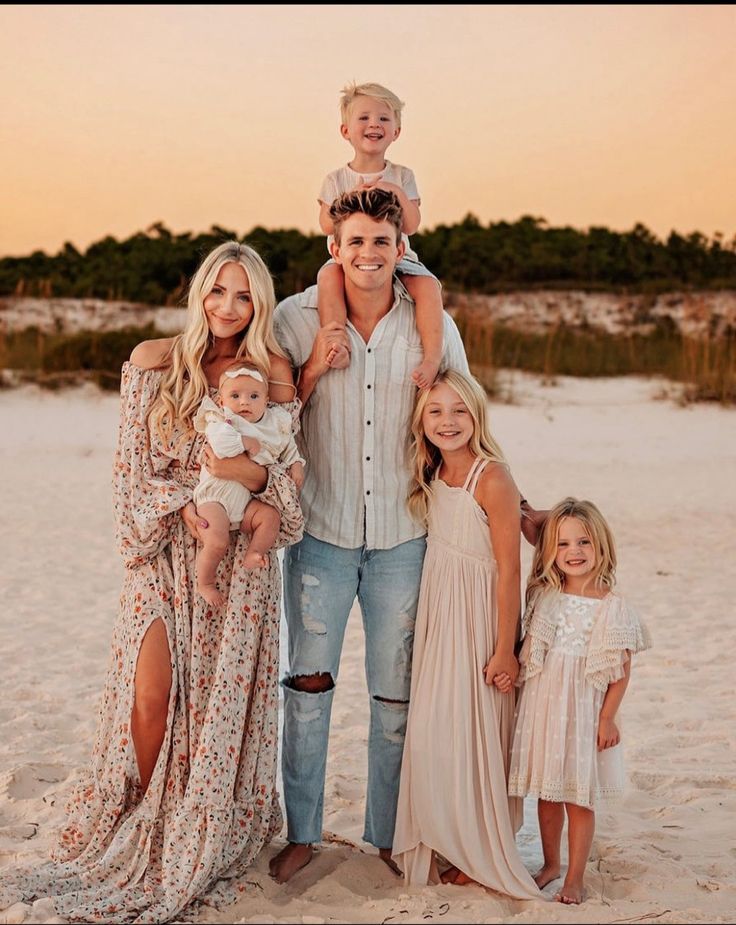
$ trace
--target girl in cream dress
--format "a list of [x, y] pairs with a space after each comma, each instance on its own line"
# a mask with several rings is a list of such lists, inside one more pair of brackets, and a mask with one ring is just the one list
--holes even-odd
[[[486, 424], [485, 393], [478, 383], [453, 370], [442, 372], [430, 390], [419, 394], [412, 425], [415, 474], [409, 505], [413, 513], [428, 523], [428, 540], [415, 629], [411, 691], [393, 853], [409, 885], [443, 882], [464, 883], [473, 881], [516, 899], [543, 898], [516, 850], [515, 833], [521, 823], [521, 801], [507, 797], [507, 776], [514, 708], [512, 681], [519, 670], [514, 654], [520, 603], [519, 545], [520, 541], [519, 493]], [[451, 865], [440, 874], [439, 865], [444, 860]]]
[[613, 590], [616, 560], [613, 536], [598, 508], [590, 502], [567, 498], [550, 511], [537, 545], [528, 586], [519, 682], [524, 682], [518, 708], [512, 753], [509, 794], [520, 797], [531, 795], [538, 798], [538, 813], [545, 865], [534, 877], [541, 888], [560, 876], [560, 845], [565, 813], [568, 819], [569, 863], [565, 881], [554, 899], [567, 904], [579, 904], [583, 897], [583, 878], [595, 827], [594, 808], [597, 802], [617, 797], [623, 792], [624, 776], [617, 712], [629, 682], [632, 654], [650, 647], [649, 636], [630, 605]]

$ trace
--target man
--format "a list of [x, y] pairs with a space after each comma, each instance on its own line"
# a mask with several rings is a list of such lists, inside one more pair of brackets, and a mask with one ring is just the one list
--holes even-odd
[[[424, 529], [410, 518], [405, 502], [410, 480], [407, 446], [416, 388], [409, 377], [423, 356], [412, 300], [393, 272], [405, 249], [401, 241], [401, 209], [395, 194], [378, 189], [363, 189], [344, 194], [330, 208], [335, 238], [331, 252], [344, 271], [348, 323], [344, 328], [334, 322], [320, 328], [317, 310], [317, 286], [285, 300], [277, 307], [274, 322], [277, 338], [300, 374], [298, 393], [304, 405], [300, 442], [309, 462], [301, 500], [306, 524], [304, 540], [286, 551], [284, 565], [285, 610], [289, 633], [289, 670], [284, 682], [284, 720], [282, 761], [289, 844], [270, 862], [271, 875], [283, 883], [311, 860], [314, 843], [321, 841], [325, 774], [331, 709], [346, 622], [356, 595], [361, 605], [366, 641], [366, 667], [371, 712], [364, 839], [378, 848], [381, 858], [397, 872], [391, 853], [409, 694], [413, 631], [425, 544]], [[469, 372], [459, 332], [449, 315], [444, 316], [444, 365]], [[335, 371], [328, 363], [337, 349], [350, 349], [349, 367]]]

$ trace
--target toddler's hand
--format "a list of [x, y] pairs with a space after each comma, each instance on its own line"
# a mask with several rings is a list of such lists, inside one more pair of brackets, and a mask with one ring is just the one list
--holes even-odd
[[509, 675], [504, 672], [495, 675], [492, 680], [495, 687], [502, 693], [508, 693], [511, 691], [513, 684]]
[[261, 443], [255, 438], [247, 436], [243, 436], [242, 441], [245, 452], [251, 457], [258, 454], [261, 449]]
[[620, 740], [620, 733], [617, 726], [613, 720], [601, 717], [598, 724], [597, 747], [599, 752], [619, 744]]

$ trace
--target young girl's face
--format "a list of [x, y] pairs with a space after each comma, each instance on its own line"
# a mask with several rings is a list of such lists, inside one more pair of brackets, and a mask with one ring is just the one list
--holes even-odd
[[564, 517], [560, 523], [558, 532], [557, 549], [555, 564], [564, 575], [572, 579], [583, 578], [594, 570], [596, 563], [594, 545], [583, 524], [579, 519], [572, 517]]
[[258, 422], [265, 412], [268, 400], [268, 389], [266, 384], [250, 376], [243, 375], [232, 378], [226, 376], [220, 388], [220, 397], [221, 405], [251, 422]]
[[400, 129], [393, 111], [386, 102], [365, 96], [357, 96], [351, 106], [347, 122], [341, 126], [341, 134], [351, 145], [356, 152], [369, 155], [383, 154], [392, 142], [398, 137]]
[[211, 291], [204, 299], [203, 302], [209, 328], [214, 337], [224, 339], [233, 337], [244, 331], [255, 314], [247, 274], [241, 264], [229, 262], [221, 267]]
[[443, 453], [460, 450], [468, 444], [473, 435], [475, 422], [468, 408], [457, 392], [445, 382], [440, 382], [431, 389], [422, 415], [422, 424], [426, 438]]

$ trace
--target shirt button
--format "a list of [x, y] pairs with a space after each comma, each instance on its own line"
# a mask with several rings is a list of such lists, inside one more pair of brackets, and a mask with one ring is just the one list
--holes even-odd
[[369, 425], [371, 424], [371, 421], [368, 421], [366, 422], [368, 426]]
[[371, 388], [371, 384], [368, 384], [367, 387], [369, 389]]
[[370, 495], [370, 490], [367, 490], [366, 493], [366, 495]]
[[366, 459], [366, 461], [370, 461], [371, 457], [369, 456], [367, 456]]
[[370, 349], [369, 347], [367, 350], [368, 353], [371, 353], [372, 351], [371, 347]]

